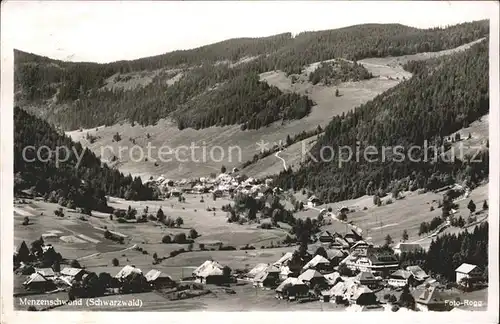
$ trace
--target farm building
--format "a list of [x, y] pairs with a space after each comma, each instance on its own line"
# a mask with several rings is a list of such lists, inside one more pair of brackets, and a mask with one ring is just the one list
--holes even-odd
[[307, 284], [309, 287], [313, 288], [318, 286], [321, 287], [327, 287], [328, 285], [327, 281], [326, 280], [322, 274], [317, 271], [312, 269], [308, 269], [300, 275], [299, 275], [298, 279], [303, 282]]
[[411, 253], [415, 252], [422, 251], [424, 250], [422, 246], [418, 243], [408, 243], [400, 242], [396, 244], [393, 249], [395, 254], [398, 255], [405, 252], [408, 253], [412, 252]]
[[353, 278], [350, 278], [345, 281], [340, 281], [335, 284], [331, 289], [322, 293], [324, 300], [326, 294], [329, 298], [332, 302], [339, 304], [343, 304], [349, 300], [352, 295], [357, 284], [354, 282]]
[[55, 285], [53, 281], [43, 276], [42, 274], [36, 272], [32, 274], [28, 277], [28, 278], [23, 284], [23, 285], [27, 290], [41, 292], [45, 292], [51, 290], [55, 288]]
[[81, 281], [83, 276], [83, 275], [87, 273], [88, 272], [83, 269], [70, 267], [66, 267], [60, 271], [60, 275], [64, 277], [70, 281], [70, 282], [74, 280], [79, 281]]
[[193, 276], [201, 283], [209, 284], [214, 283], [226, 283], [230, 281], [230, 275], [231, 269], [228, 267], [226, 267], [215, 261], [206, 261], [199, 267], [193, 271]]
[[399, 269], [391, 274], [390, 275], [388, 282], [388, 284], [394, 287], [403, 287], [407, 285], [414, 285], [415, 281], [412, 273], [409, 271]]
[[55, 277], [55, 273], [52, 268], [37, 268], [36, 267], [35, 272], [38, 273], [44, 277], [48, 279], [51, 279]]
[[286, 252], [279, 260], [274, 263], [274, 265], [279, 266], [287, 266], [288, 264], [291, 260], [293, 256], [293, 252]]
[[170, 287], [175, 286], [175, 281], [168, 275], [158, 270], [153, 269], [146, 273], [145, 277], [147, 282], [151, 285], [155, 287]]
[[125, 265], [115, 276], [116, 279], [122, 280], [134, 273], [142, 274], [142, 271], [138, 268], [132, 265]]
[[362, 285], [373, 288], [375, 288], [379, 285], [380, 281], [379, 279], [375, 278], [375, 277], [371, 272], [363, 271], [362, 270], [354, 279], [354, 281], [359, 284]]
[[332, 287], [336, 285], [339, 281], [344, 281], [338, 272], [332, 272], [334, 273], [326, 274], [324, 276], [325, 280], [327, 281], [328, 285]]
[[319, 198], [314, 195], [312, 195], [312, 196], [308, 198], [307, 205], [309, 207], [316, 207], [320, 202]]
[[276, 287], [279, 282], [280, 270], [280, 269], [273, 265], [270, 265], [263, 270], [254, 277], [253, 282], [254, 286], [263, 287]]
[[456, 274], [456, 283], [463, 285], [468, 287], [476, 282], [483, 280], [483, 275], [481, 269], [477, 266], [472, 264], [464, 263], [455, 270]]
[[331, 265], [329, 260], [324, 257], [320, 255], [317, 255], [309, 261], [303, 268], [303, 270], [313, 269], [319, 271], [331, 271], [332, 269]]
[[445, 301], [445, 299], [440, 292], [438, 288], [434, 287], [430, 287], [422, 289], [415, 290], [414, 295], [415, 300], [417, 309], [421, 311], [442, 311], [449, 310], [450, 306]]
[[405, 269], [410, 272], [411, 272], [416, 281], [422, 282], [428, 278], [429, 276], [420, 266], [416, 265], [414, 266], [409, 266]]
[[338, 249], [330, 249], [326, 250], [328, 260], [329, 260], [331, 265], [333, 266], [337, 266], [347, 255], [347, 254], [348, 253]]
[[292, 300], [308, 296], [309, 292], [309, 287], [303, 282], [299, 279], [290, 277], [281, 283], [276, 289], [277, 294], [278, 298], [287, 298]]
[[351, 302], [357, 305], [372, 305], [377, 303], [377, 299], [376, 296], [372, 290], [365, 286], [357, 286], [352, 296], [351, 297]]
[[253, 278], [258, 274], [265, 270], [265, 269], [270, 265], [266, 263], [260, 263], [258, 264], [248, 272], [247, 277], [249, 278]]

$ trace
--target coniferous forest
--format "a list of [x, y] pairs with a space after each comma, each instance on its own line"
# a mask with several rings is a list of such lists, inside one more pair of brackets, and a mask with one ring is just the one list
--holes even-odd
[[[88, 210], [108, 211], [106, 195], [118, 196], [130, 200], [147, 200], [156, 198], [156, 194], [153, 189], [144, 185], [139, 177], [133, 178], [129, 175], [125, 176], [116, 169], [112, 169], [98, 159], [91, 151], [77, 143], [72, 142], [70, 138], [59, 133], [45, 121], [31, 115], [16, 106], [14, 112], [14, 191], [32, 189], [37, 193], [42, 195], [49, 201], [73, 208], [78, 207]], [[67, 147], [71, 153], [66, 162], [61, 162], [57, 166], [55, 156], [57, 147]], [[67, 159], [62, 148], [59, 152], [60, 161]], [[43, 149], [39, 149], [45, 145], [51, 150]], [[78, 156], [83, 156], [78, 166]], [[39, 151], [39, 158], [36, 156]]]
[[[424, 161], [424, 150], [412, 152], [413, 162], [407, 157], [400, 161], [389, 158], [382, 161], [380, 150], [383, 146], [388, 147], [403, 146], [401, 152], [408, 156], [408, 148], [414, 144], [424, 148], [424, 141], [429, 141], [428, 146], [447, 147], [445, 137], [483, 116], [489, 112], [488, 41], [474, 45], [469, 50], [454, 55], [433, 60], [415, 69], [416, 74], [410, 79], [401, 83], [351, 112], [333, 118], [310, 153], [315, 157], [305, 162], [297, 172], [284, 171], [276, 177], [276, 184], [283, 188], [310, 188], [324, 201], [337, 201], [355, 198], [366, 194], [371, 195], [381, 190], [388, 193], [395, 186], [405, 190], [414, 190], [421, 188], [433, 190], [452, 183], [466, 181], [472, 187], [488, 177], [489, 163], [487, 144], [474, 159], [481, 162], [467, 162], [471, 157], [461, 160], [457, 159], [452, 163], [438, 159], [434, 163], [432, 150], [427, 151], [428, 161]], [[371, 144], [379, 149], [376, 162], [366, 161], [361, 154], [359, 161], [355, 159], [340, 165], [337, 154], [332, 158], [331, 152], [338, 153], [339, 147], [348, 146], [354, 152], [361, 151]], [[324, 146], [330, 149], [321, 151]]]
[[457, 235], [453, 234], [445, 234], [438, 237], [432, 241], [427, 252], [403, 253], [400, 256], [400, 263], [402, 267], [419, 264], [428, 272], [441, 275], [443, 279], [450, 281], [455, 281], [455, 269], [465, 262], [479, 266], [487, 279], [488, 273], [488, 221], [475, 227], [472, 232], [464, 231]]
[[[355, 61], [363, 58], [393, 56], [448, 49], [485, 37], [489, 32], [488, 21], [479, 21], [442, 28], [421, 29], [395, 24], [369, 24], [352, 26], [333, 30], [300, 33], [294, 37], [289, 33], [261, 38], [245, 38], [229, 40], [189, 50], [178, 51], [131, 61], [121, 61], [104, 64], [63, 62], [19, 51], [15, 51], [15, 103], [22, 107], [29, 106], [32, 112], [65, 129], [87, 128], [126, 120], [138, 122], [144, 125], [155, 124], [160, 118], [173, 117], [181, 128], [186, 127], [202, 128], [217, 125], [242, 124], [242, 128], [260, 128], [280, 119], [300, 119], [308, 114], [312, 103], [304, 97], [283, 93], [277, 89], [259, 84], [257, 76], [262, 72], [281, 70], [288, 74], [300, 73], [307, 64], [337, 58], [342, 58]], [[134, 72], [160, 70], [164, 72], [155, 76], [151, 83], [131, 89], [110, 89], [103, 87], [108, 78]], [[172, 68], [183, 75], [175, 84], [167, 85], [166, 77], [172, 73]], [[250, 59], [244, 63], [231, 65], [242, 59]], [[262, 102], [270, 102], [269, 107]]]

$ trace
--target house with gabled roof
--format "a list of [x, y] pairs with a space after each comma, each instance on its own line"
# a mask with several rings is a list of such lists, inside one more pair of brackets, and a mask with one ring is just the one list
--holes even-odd
[[391, 273], [388, 280], [388, 284], [394, 287], [403, 287], [407, 285], [412, 285], [412, 287], [415, 283], [414, 277], [412, 273], [412, 272], [405, 270], [399, 269], [392, 273]]
[[320, 199], [317, 196], [313, 195], [309, 197], [307, 201], [307, 206], [310, 207], [315, 207], [320, 203]]
[[446, 298], [442, 294], [438, 288], [432, 286], [430, 287], [422, 289], [424, 290], [418, 289], [413, 292], [413, 293], [417, 309], [421, 311], [442, 311], [449, 310], [453, 307], [448, 303], [446, 303]]
[[310, 287], [312, 288], [316, 286], [322, 286], [327, 287], [328, 285], [326, 280], [322, 274], [317, 271], [312, 269], [308, 269], [300, 275], [299, 274], [298, 279], [305, 283]]
[[48, 278], [37, 272], [36, 272], [32, 274], [28, 277], [28, 278], [23, 284], [24, 287], [28, 290], [32, 291], [45, 292], [56, 288], [56, 287], [53, 281]]
[[208, 284], [211, 283], [224, 283], [230, 281], [230, 273], [231, 269], [227, 268], [229, 270], [229, 274], [224, 272], [224, 268], [226, 267], [219, 263], [211, 260], [207, 260], [199, 267], [193, 271], [193, 275], [199, 282]]
[[276, 289], [277, 297], [282, 299], [283, 298], [287, 298], [291, 300], [294, 300], [299, 298], [308, 296], [309, 292], [309, 287], [304, 282], [297, 278], [289, 277], [279, 285]]
[[351, 302], [357, 305], [372, 305], [377, 303], [377, 299], [375, 293], [369, 288], [365, 286], [357, 286], [353, 293], [351, 297]]
[[280, 266], [284, 266], [288, 265], [288, 264], [291, 260], [293, 256], [293, 252], [286, 252], [279, 260], [274, 263], [274, 265]]
[[66, 267], [60, 271], [60, 275], [63, 276], [71, 282], [72, 280], [81, 281], [83, 275], [87, 273], [87, 271], [83, 269], [80, 268]]
[[133, 273], [142, 274], [142, 271], [138, 268], [132, 265], [127, 265], [123, 267], [115, 276], [116, 279], [122, 280], [133, 274]]
[[380, 281], [380, 279], [376, 278], [375, 277], [371, 272], [363, 271], [361, 271], [354, 279], [354, 281], [360, 285], [363, 285], [368, 287], [375, 288], [379, 285]]
[[155, 287], [170, 287], [175, 286], [175, 282], [172, 278], [171, 276], [167, 275], [167, 274], [155, 269], [151, 269], [153, 270], [148, 271], [145, 276], [147, 282], [151, 285]]
[[426, 280], [429, 276], [421, 267], [417, 265], [412, 265], [414, 266], [407, 266], [406, 269], [407, 271], [411, 272], [416, 281], [421, 283], [422, 282]]
[[326, 249], [327, 258], [332, 266], [336, 266], [347, 256], [347, 252], [344, 251], [339, 249], [328, 249], [327, 251]]
[[269, 265], [270, 264], [264, 263], [259, 263], [247, 273], [247, 277], [249, 278], [253, 278], [258, 274], [266, 269]]
[[55, 277], [55, 273], [52, 268], [37, 268], [36, 267], [35, 272], [40, 274], [44, 277], [48, 279], [54, 278]]
[[320, 255], [315, 255], [309, 262], [304, 265], [303, 270], [314, 269], [314, 270], [323, 271], [330, 271], [332, 268], [330, 261], [324, 257]]
[[276, 266], [272, 265], [268, 265], [268, 266], [254, 277], [253, 282], [254, 286], [263, 287], [276, 287], [279, 281], [280, 269]]
[[477, 265], [465, 263], [463, 263], [455, 270], [456, 274], [456, 283], [469, 287], [473, 284], [479, 281], [483, 280], [483, 273], [481, 269]]
[[332, 272], [334, 273], [325, 274], [324, 277], [330, 287], [331, 287], [335, 286], [338, 282], [343, 281], [342, 277], [340, 276], [339, 272]]

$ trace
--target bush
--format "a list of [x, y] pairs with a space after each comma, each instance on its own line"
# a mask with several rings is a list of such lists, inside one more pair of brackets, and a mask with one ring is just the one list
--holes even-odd
[[81, 268], [81, 266], [77, 260], [75, 259], [76, 260], [72, 260], [70, 264], [71, 267], [76, 268]]
[[112, 265], [115, 266], [119, 266], [119, 260], [117, 258], [113, 258], [112, 261]]
[[261, 229], [272, 229], [273, 227], [271, 223], [269, 223], [265, 222], [267, 223], [262, 223], [260, 226]]
[[197, 231], [195, 229], [191, 229], [189, 232], [189, 238], [194, 239], [195, 239], [199, 236]]
[[178, 249], [180, 250], [175, 250], [170, 252], [170, 257], [175, 257], [175, 256], [185, 252], [187, 252], [183, 249]]
[[163, 235], [162, 242], [162, 243], [167, 244], [172, 243], [172, 239], [170, 235], [165, 235], [164, 237]]
[[175, 235], [173, 241], [176, 243], [181, 244], [186, 242], [186, 235], [183, 233], [179, 233]]
[[220, 246], [219, 249], [219, 251], [233, 251], [237, 249], [233, 246]]

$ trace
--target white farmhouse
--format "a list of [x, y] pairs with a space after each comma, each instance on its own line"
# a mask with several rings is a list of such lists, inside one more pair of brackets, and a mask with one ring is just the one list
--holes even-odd
[[461, 284], [462, 284], [466, 281], [468, 285], [482, 279], [482, 273], [481, 269], [477, 266], [472, 264], [464, 263], [458, 267], [455, 271], [456, 271], [456, 283]]

